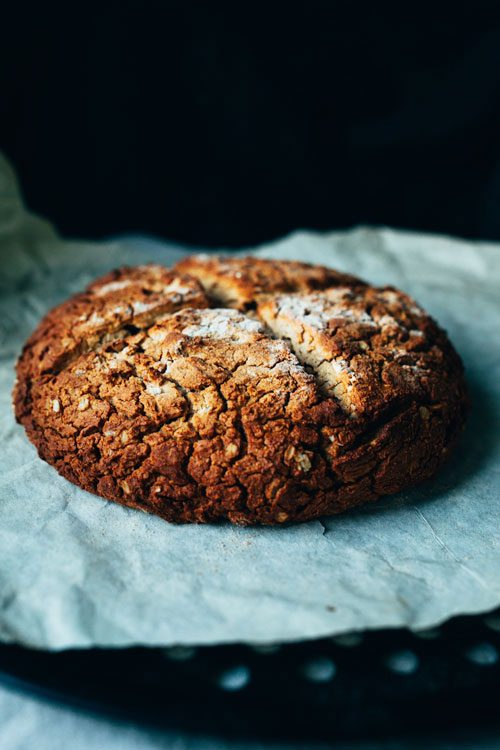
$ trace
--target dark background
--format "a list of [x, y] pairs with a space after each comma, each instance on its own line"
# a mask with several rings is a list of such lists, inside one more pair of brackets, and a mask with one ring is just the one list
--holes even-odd
[[65, 235], [97, 237], [134, 230], [205, 246], [238, 246], [268, 240], [299, 227], [334, 229], [366, 222], [490, 239], [500, 239], [500, 26], [499, 3], [435, 4], [420, 15], [385, 10], [383, 5], [310, 1], [302, 4], [197, 3], [162, 1], [16, 5], [2, 25], [0, 59], [0, 145], [17, 169], [29, 207], [53, 219]]

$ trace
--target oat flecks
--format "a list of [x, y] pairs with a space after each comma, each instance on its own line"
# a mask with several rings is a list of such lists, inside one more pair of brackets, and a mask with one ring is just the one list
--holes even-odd
[[96, 289], [96, 295], [99, 296], [107, 295], [111, 292], [115, 292], [130, 286], [133, 282], [129, 279], [124, 279], [120, 281], [115, 281], [104, 284]]
[[349, 287], [338, 287], [319, 294], [298, 294], [284, 295], [280, 297], [280, 311], [282, 315], [289, 316], [303, 323], [314, 327], [319, 330], [327, 328], [339, 318], [339, 324], [346, 323], [355, 323], [364, 324], [373, 327], [377, 325], [371, 316], [363, 306], [359, 305], [361, 295], [354, 295]]
[[410, 397], [438, 363], [435, 352], [430, 353], [426, 334], [431, 333], [432, 337], [441, 335], [430, 319], [404, 294], [395, 290], [379, 290], [368, 287], [349, 288], [339, 287], [308, 294], [277, 294], [262, 301], [257, 311], [275, 335], [286, 338], [301, 361], [313, 368], [324, 391], [334, 396], [347, 414], [354, 418], [376, 413], [396, 397]]
[[37, 375], [56, 371], [67, 366], [70, 360], [89, 350], [99, 349], [113, 338], [120, 338], [128, 333], [127, 327], [146, 328], [163, 314], [169, 314], [184, 307], [205, 308], [211, 305], [200, 284], [193, 278], [188, 278], [163, 267], [154, 265], [129, 269], [124, 268], [114, 271], [90, 285], [86, 291], [73, 297], [49, 313], [28, 341], [29, 350], [28, 355]]
[[260, 322], [238, 314], [236, 311], [228, 309], [215, 309], [211, 310], [206, 310], [198, 323], [186, 326], [182, 332], [185, 336], [224, 340], [230, 340], [236, 343], [244, 343], [250, 340], [253, 334], [263, 333], [263, 328]]
[[187, 257], [175, 266], [181, 272], [190, 274], [200, 281], [208, 293], [218, 303], [244, 310], [254, 307], [257, 300], [270, 293], [299, 291], [304, 292], [335, 287], [341, 285], [356, 286], [364, 283], [349, 275], [343, 274], [323, 266], [311, 265], [298, 262], [265, 260], [251, 257], [245, 258], [201, 254]]
[[466, 398], [461, 363], [445, 335], [412, 299], [395, 289], [376, 289], [355, 278], [322, 267], [281, 261], [193, 256], [172, 271], [157, 265], [118, 270], [95, 282], [87, 290], [50, 312], [31, 336], [18, 363], [14, 397], [16, 414], [41, 456], [70, 481], [105, 498], [179, 522], [207, 522], [225, 519], [241, 524], [280, 524], [333, 514], [432, 476], [447, 455], [463, 424]]

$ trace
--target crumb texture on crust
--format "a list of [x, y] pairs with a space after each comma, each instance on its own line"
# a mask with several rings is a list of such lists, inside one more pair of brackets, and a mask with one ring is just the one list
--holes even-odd
[[185, 276], [158, 265], [146, 265], [133, 268], [117, 269], [89, 285], [84, 292], [76, 295], [48, 313], [26, 344], [21, 362], [30, 356], [32, 375], [56, 371], [73, 357], [92, 348], [98, 347], [115, 335], [121, 336], [129, 327], [140, 328], [146, 327], [161, 314], [169, 313], [187, 306], [194, 307], [206, 307], [210, 304], [201, 286], [194, 278]]
[[313, 369], [323, 390], [337, 399], [344, 410], [353, 418], [376, 414], [396, 401], [403, 401], [414, 397], [431, 402], [446, 399], [446, 364], [450, 368], [457, 364], [441, 332], [425, 312], [408, 296], [394, 289], [376, 289], [365, 287], [354, 291], [347, 287], [339, 287], [319, 293], [286, 295], [277, 295], [264, 301], [258, 308], [259, 315], [276, 336], [288, 340], [299, 358]]
[[228, 257], [204, 254], [197, 254], [183, 259], [174, 267], [179, 271], [192, 275], [202, 283], [207, 293], [222, 305], [226, 305], [243, 311], [253, 309], [259, 299], [266, 295], [281, 292], [304, 292], [323, 289], [340, 285], [354, 286], [364, 284], [360, 280], [326, 267], [293, 261], [267, 260], [250, 257]]
[[159, 515], [172, 522], [207, 522], [225, 519], [241, 524], [273, 524], [317, 518], [399, 490], [432, 475], [450, 451], [463, 425], [466, 397], [461, 363], [443, 331], [409, 296], [392, 288], [376, 289], [355, 278], [325, 268], [282, 261], [192, 255], [170, 270], [157, 265], [118, 270], [91, 284], [87, 289], [48, 313], [25, 345], [18, 363], [14, 400], [16, 415], [41, 456], [71, 482], [106, 498]]

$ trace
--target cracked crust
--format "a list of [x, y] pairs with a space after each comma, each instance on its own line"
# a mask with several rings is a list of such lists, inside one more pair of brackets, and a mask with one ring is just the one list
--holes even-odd
[[203, 254], [186, 257], [174, 266], [179, 271], [192, 275], [200, 281], [209, 295], [222, 305], [233, 307], [242, 311], [254, 309], [258, 300], [269, 294], [280, 292], [308, 292], [343, 285], [354, 286], [365, 284], [358, 279], [323, 266], [309, 264], [293, 261], [267, 260], [251, 257], [231, 257]]
[[39, 375], [60, 369], [71, 359], [83, 352], [100, 345], [113, 336], [124, 334], [127, 327], [144, 328], [151, 324], [159, 315], [172, 312], [183, 307], [206, 307], [210, 304], [200, 284], [193, 278], [177, 273], [158, 265], [151, 265], [132, 268], [123, 268], [113, 271], [89, 285], [85, 291], [74, 296], [48, 313], [26, 344], [21, 359], [23, 363], [30, 357], [30, 375]]
[[[408, 297], [395, 289], [374, 289], [355, 279], [316, 266], [249, 259], [211, 260], [211, 277], [197, 272], [197, 278], [157, 266], [118, 270], [91, 285], [88, 289], [49, 313], [28, 341], [18, 363], [14, 400], [16, 415], [41, 456], [70, 481], [100, 496], [179, 522], [207, 522], [225, 519], [241, 524], [277, 524], [337, 513], [383, 494], [395, 492], [433, 474], [449, 452], [463, 424], [466, 399], [461, 363], [443, 331]], [[224, 304], [257, 308], [251, 317], [234, 309], [211, 307], [221, 301], [220, 287], [213, 284], [213, 276], [230, 278], [228, 266], [241, 275]], [[179, 270], [200, 269], [200, 255], [179, 264]]]
[[319, 293], [280, 295], [262, 301], [258, 307], [258, 314], [276, 336], [288, 341], [300, 360], [314, 372], [321, 392], [336, 401], [346, 417], [342, 424], [322, 431], [331, 443], [327, 451], [332, 468], [346, 485], [340, 492], [359, 492], [365, 477], [367, 493], [374, 497], [395, 492], [431, 476], [448, 455], [463, 425], [467, 400], [460, 359], [442, 330], [409, 296], [393, 288], [337, 287]]
[[259, 304], [258, 313], [275, 335], [290, 342], [293, 349], [302, 361], [314, 369], [322, 389], [337, 400], [341, 406], [353, 419], [372, 418], [393, 404], [415, 398], [420, 402], [442, 402], [447, 400], [450, 385], [449, 376], [453, 376], [459, 366], [458, 360], [443, 334], [429, 316], [408, 296], [392, 288], [378, 289], [367, 287], [355, 290], [344, 286], [318, 293], [287, 295], [277, 295]]

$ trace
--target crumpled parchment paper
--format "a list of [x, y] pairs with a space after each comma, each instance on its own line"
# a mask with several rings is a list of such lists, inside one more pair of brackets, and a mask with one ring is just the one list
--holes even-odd
[[118, 265], [154, 261], [170, 264], [187, 250], [140, 239], [96, 244], [62, 241], [48, 224], [23, 209], [9, 165], [0, 157], [0, 639], [48, 649], [95, 646], [199, 644], [305, 639], [382, 626], [430, 627], [455, 614], [485, 611], [500, 604], [500, 246], [379, 229], [364, 228], [326, 235], [300, 232], [254, 251], [261, 256], [299, 259], [328, 264], [379, 284], [396, 284], [416, 297], [448, 331], [465, 362], [473, 406], [466, 433], [453, 459], [435, 479], [423, 486], [338, 517], [287, 528], [236, 528], [229, 526], [172, 526], [157, 518], [104, 501], [73, 486], [40, 460], [12, 416], [11, 401], [14, 362], [26, 337], [49, 308], [86, 285], [94, 277]]

